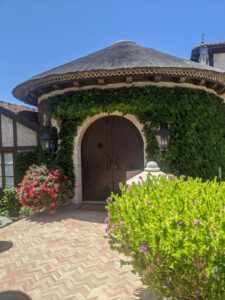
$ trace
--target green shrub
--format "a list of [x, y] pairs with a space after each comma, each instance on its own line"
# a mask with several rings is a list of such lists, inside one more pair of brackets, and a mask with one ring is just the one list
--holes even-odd
[[33, 211], [30, 209], [24, 206], [23, 205], [20, 209], [19, 213], [20, 217], [23, 217], [21, 218], [26, 217], [27, 217], [33, 214]]
[[17, 188], [13, 187], [6, 186], [3, 191], [3, 196], [0, 201], [0, 207], [1, 215], [7, 216], [10, 217], [15, 217], [19, 216], [19, 213], [21, 206], [17, 200], [16, 189]]
[[214, 181], [203, 182], [199, 179], [188, 178], [187, 180], [180, 178], [162, 176], [158, 178], [150, 178], [141, 185], [135, 185], [131, 187], [121, 186], [121, 195], [111, 195], [107, 208], [109, 215], [106, 220], [108, 240], [112, 248], [129, 256], [133, 268], [150, 288], [158, 290], [162, 295], [174, 299], [196, 299], [221, 300], [225, 299], [225, 183]]

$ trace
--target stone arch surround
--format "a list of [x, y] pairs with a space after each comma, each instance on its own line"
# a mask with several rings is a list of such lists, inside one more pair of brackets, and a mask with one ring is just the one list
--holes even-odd
[[75, 189], [74, 187], [75, 196], [72, 202], [76, 204], [78, 204], [82, 202], [82, 175], [81, 154], [81, 146], [83, 137], [86, 131], [92, 123], [93, 123], [99, 119], [108, 116], [120, 116], [128, 120], [132, 123], [133, 123], [140, 133], [143, 140], [144, 148], [144, 162], [146, 165], [146, 153], [145, 151], [147, 144], [145, 136], [143, 132], [143, 124], [140, 123], [136, 116], [130, 114], [124, 115], [120, 112], [116, 111], [115, 112], [108, 114], [110, 113], [101, 113], [92, 117], [86, 119], [81, 126], [79, 126], [77, 130], [77, 134], [74, 141], [74, 145], [73, 160], [74, 164], [75, 184]]

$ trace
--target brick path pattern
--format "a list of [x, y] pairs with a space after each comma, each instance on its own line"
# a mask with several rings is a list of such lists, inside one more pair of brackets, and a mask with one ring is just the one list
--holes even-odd
[[120, 300], [135, 299], [140, 299], [140, 294], [143, 288], [137, 276], [131, 273], [130, 267], [126, 266], [120, 267], [120, 256], [109, 248], [107, 240], [103, 237], [105, 228], [104, 219], [106, 215], [105, 211], [77, 209], [73, 206], [62, 207], [55, 215], [50, 215], [46, 213], [39, 213], [0, 229], [0, 242], [5, 241], [13, 243], [12, 247], [7, 250], [0, 253], [0, 292], [7, 291], [19, 291], [24, 293], [33, 300], [64, 300], [98, 300], [116, 299]]

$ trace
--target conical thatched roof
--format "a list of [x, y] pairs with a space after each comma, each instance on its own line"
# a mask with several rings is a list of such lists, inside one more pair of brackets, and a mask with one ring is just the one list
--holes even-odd
[[[113, 44], [108, 47], [91, 54], [45, 72], [33, 77], [27, 81], [17, 86], [13, 91], [15, 97], [29, 103], [34, 103], [36, 98], [42, 94], [58, 88], [63, 88], [71, 86], [90, 85], [94, 84], [94, 80], [115, 77], [121, 77], [117, 82], [122, 82], [124, 76], [138, 76], [142, 75], [153, 76], [160, 75], [168, 80], [169, 77], [177, 78], [181, 77], [205, 80], [212, 83], [218, 82], [220, 86], [220, 91], [225, 82], [225, 71], [211, 67], [202, 65], [198, 63], [169, 55], [153, 49], [140, 46], [133, 42], [127, 41], [122, 41]], [[102, 84], [106, 84], [102, 80]], [[84, 81], [79, 83], [79, 80]]]

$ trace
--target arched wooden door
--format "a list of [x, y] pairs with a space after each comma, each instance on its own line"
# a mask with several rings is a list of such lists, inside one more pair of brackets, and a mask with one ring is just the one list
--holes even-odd
[[144, 165], [143, 148], [143, 140], [137, 128], [128, 120], [122, 117], [112, 116], [102, 118], [93, 123], [87, 130], [84, 135], [81, 146], [82, 162], [82, 176], [83, 198], [84, 201], [104, 201], [109, 196], [112, 191], [117, 193], [119, 182], [125, 183], [127, 178], [127, 171], [142, 170]]

